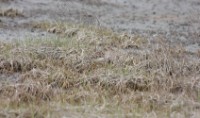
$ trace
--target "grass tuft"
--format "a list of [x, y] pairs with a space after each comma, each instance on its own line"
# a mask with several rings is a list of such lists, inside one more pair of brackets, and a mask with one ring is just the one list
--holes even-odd
[[46, 39], [31, 39], [22, 41], [4, 42], [0, 42], [0, 101], [1, 99], [0, 108], [1, 110], [0, 115], [4, 117], [60, 117], [65, 116], [72, 117], [76, 116], [87, 117], [175, 117], [181, 114], [185, 115], [186, 117], [191, 115], [198, 116], [200, 105], [200, 91], [199, 87], [200, 67], [199, 60], [195, 58], [199, 57], [199, 53], [188, 53], [185, 49], [185, 45], [172, 44], [166, 40], [157, 38], [151, 41], [144, 37], [126, 34], [118, 34], [106, 29], [66, 24], [59, 24], [44, 23], [40, 24], [35, 24], [35, 27], [57, 34], [60, 38]]

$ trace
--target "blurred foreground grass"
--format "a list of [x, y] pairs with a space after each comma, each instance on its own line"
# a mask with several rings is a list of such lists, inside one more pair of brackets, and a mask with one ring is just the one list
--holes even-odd
[[199, 117], [200, 101], [199, 91], [200, 83], [200, 60], [199, 62], [200, 53], [188, 53], [183, 44], [174, 44], [159, 37], [159, 36], [152, 40], [139, 35], [121, 34], [115, 33], [107, 29], [73, 25], [69, 24], [57, 24], [41, 23], [34, 26], [60, 36], [58, 38], [46, 39], [29, 39], [21, 41], [0, 42], [0, 117], [34, 117], [38, 118], [47, 117], [104, 117], [153, 117]]

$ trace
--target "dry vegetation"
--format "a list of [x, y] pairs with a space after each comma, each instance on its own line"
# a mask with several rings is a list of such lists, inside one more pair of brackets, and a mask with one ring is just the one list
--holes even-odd
[[7, 9], [1, 9], [0, 12], [0, 17], [8, 17], [15, 18], [13, 17], [22, 16], [20, 17], [24, 16], [22, 14], [19, 10], [11, 8]]
[[174, 45], [158, 36], [151, 40], [145, 37], [126, 34], [117, 34], [105, 29], [97, 29], [92, 27], [78, 26], [63, 24], [51, 25], [47, 23], [35, 25], [35, 27], [47, 30], [52, 33], [60, 34], [60, 38], [54, 39], [29, 39], [24, 41], [0, 42], [0, 101], [0, 117], [34, 117], [38, 118], [49, 117], [60, 117], [64, 116], [71, 117], [150, 117], [198, 117], [200, 106], [200, 82], [200, 65], [199, 61], [200, 53], [188, 53], [183, 44], [178, 44]]

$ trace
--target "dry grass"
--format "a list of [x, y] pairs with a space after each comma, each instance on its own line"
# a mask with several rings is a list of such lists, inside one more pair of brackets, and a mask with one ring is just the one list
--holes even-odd
[[[23, 17], [22, 11], [21, 13], [19, 10], [12, 8], [8, 8], [10, 9], [0, 9], [0, 17], [9, 17], [13, 18], [19, 16], [19, 17]], [[0, 2], [1, 2], [1, 1], [0, 0]]]
[[172, 44], [159, 37], [155, 37], [152, 41], [140, 36], [134, 36], [126, 34], [117, 34], [105, 29], [97, 29], [90, 27], [67, 25], [52, 25], [44, 23], [34, 26], [47, 30], [52, 33], [57, 33], [61, 37], [57, 39], [32, 39], [24, 41], [0, 42], [0, 77], [1, 81], [0, 86], [0, 117], [34, 117], [38, 118], [47, 117], [139, 117], [199, 117], [200, 101], [199, 91], [200, 83], [200, 65], [199, 54], [187, 52], [183, 44]]

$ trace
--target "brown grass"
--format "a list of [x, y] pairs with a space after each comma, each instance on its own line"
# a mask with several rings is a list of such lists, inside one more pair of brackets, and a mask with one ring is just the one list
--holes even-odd
[[8, 9], [0, 9], [0, 16], [3, 17], [9, 17], [13, 18], [19, 16], [19, 17], [23, 17], [24, 16], [21, 11], [17, 10], [19, 9], [10, 8]]
[[60, 38], [56, 39], [36, 39], [23, 41], [3, 42], [0, 43], [0, 77], [1, 81], [0, 86], [0, 117], [68, 117], [160, 117], [199, 117], [200, 102], [199, 89], [200, 72], [199, 53], [192, 54], [186, 51], [184, 45], [180, 44], [173, 44], [159, 37], [151, 41], [144, 37], [126, 34], [117, 34], [105, 29], [97, 29], [92, 27], [78, 26], [66, 24], [58, 25], [44, 24], [40, 24], [35, 26], [47, 30], [53, 27], [55, 32], [48, 32], [60, 34]]

